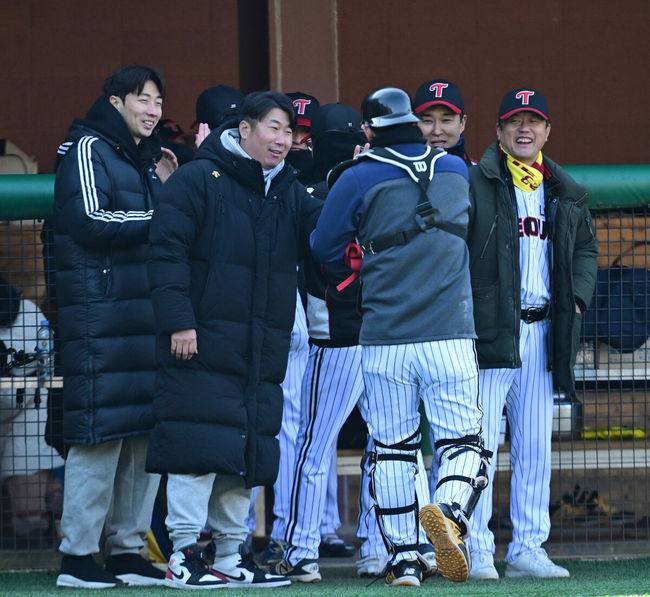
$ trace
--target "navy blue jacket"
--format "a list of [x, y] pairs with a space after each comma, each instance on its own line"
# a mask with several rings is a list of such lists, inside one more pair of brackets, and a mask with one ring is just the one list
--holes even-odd
[[[220, 137], [233, 122], [210, 134], [200, 147], [194, 160], [180, 168], [166, 183], [152, 222], [149, 276], [159, 337], [157, 351], [159, 368], [154, 401], [155, 426], [150, 440], [147, 465], [149, 471], [191, 474], [214, 473], [243, 476], [248, 486], [272, 484], [277, 476], [279, 457], [278, 435], [282, 418], [283, 396], [280, 384], [284, 378], [295, 309], [297, 261], [308, 251], [308, 239], [322, 205], [296, 180], [294, 168], [287, 164], [275, 177], [266, 196], [261, 163], [232, 153], [224, 148]], [[170, 334], [183, 329], [197, 329], [198, 354], [188, 361], [176, 360], [170, 353]]]
[[[359, 341], [361, 345], [398, 344], [460, 338], [475, 338], [469, 270], [469, 255], [464, 238], [436, 227], [427, 232], [419, 234], [405, 244], [390, 247], [375, 254], [368, 252], [364, 255], [361, 270], [362, 321]], [[348, 243], [356, 238], [361, 246], [370, 247], [373, 239], [411, 229], [416, 226], [416, 206], [421, 198], [420, 187], [410, 179], [404, 170], [394, 165], [365, 159], [362, 153], [354, 164], [344, 171], [331, 188], [317, 227], [312, 234], [311, 243], [314, 258], [321, 263], [327, 264], [341, 261]], [[438, 211], [439, 221], [466, 231], [469, 208], [467, 167], [458, 157], [441, 154], [435, 163], [435, 173], [427, 191], [428, 199]], [[388, 137], [397, 140], [388, 147], [414, 161], [425, 153], [424, 143], [407, 126]], [[372, 143], [382, 144], [379, 134]], [[399, 134], [406, 138], [400, 143]]]
[[152, 194], [162, 186], [154, 171], [154, 158], [161, 150], [155, 139], [143, 139], [137, 146], [122, 116], [103, 96], [91, 108], [85, 120], [76, 120], [72, 125], [66, 141], [61, 145], [55, 183], [54, 214], [58, 325], [62, 346], [61, 362], [64, 381], [64, 436], [67, 444], [95, 444], [119, 438], [150, 433], [153, 424], [151, 405], [155, 373], [155, 330], [146, 270], [148, 232], [154, 203]]

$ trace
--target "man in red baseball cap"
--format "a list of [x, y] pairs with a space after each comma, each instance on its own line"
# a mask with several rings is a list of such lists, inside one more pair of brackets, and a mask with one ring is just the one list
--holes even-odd
[[416, 114], [423, 120], [419, 125], [426, 142], [430, 146], [443, 148], [448, 153], [460, 157], [469, 166], [475, 163], [468, 156], [465, 149], [463, 134], [467, 120], [462, 96], [458, 87], [453, 83], [444, 79], [435, 79], [426, 82], [419, 86], [415, 95], [414, 107]]
[[[572, 366], [577, 352], [582, 315], [593, 295], [597, 268], [597, 248], [587, 204], [587, 193], [557, 164], [542, 153], [551, 129], [546, 101], [540, 92], [530, 88], [518, 88], [506, 94], [501, 102], [496, 129], [497, 139], [485, 152], [477, 167], [470, 168], [470, 219], [468, 241], [479, 368], [479, 399], [483, 414], [482, 425], [486, 450], [497, 452], [501, 419], [505, 405], [510, 426], [512, 474], [510, 506], [513, 534], [506, 556], [505, 577], [568, 578], [569, 571], [551, 561], [542, 545], [548, 538], [550, 530], [549, 508], [551, 468], [551, 441], [554, 389], [574, 399], [576, 394]], [[487, 527], [492, 513], [492, 483], [496, 458], [488, 467], [489, 482], [470, 521], [469, 547], [472, 561], [470, 580], [499, 579], [493, 560], [495, 548], [493, 532]]]
[[298, 91], [286, 94], [292, 102], [297, 121], [297, 125], [293, 132], [293, 141], [291, 149], [286, 160], [299, 171], [298, 178], [305, 186], [318, 181], [314, 178], [313, 167], [314, 169], [311, 136], [311, 124], [320, 106], [319, 102], [314, 96]]

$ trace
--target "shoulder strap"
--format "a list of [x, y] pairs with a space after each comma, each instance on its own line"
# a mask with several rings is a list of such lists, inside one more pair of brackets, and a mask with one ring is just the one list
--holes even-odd
[[426, 192], [434, 175], [436, 160], [448, 154], [443, 149], [427, 147], [423, 154], [416, 156], [406, 156], [388, 147], [376, 147], [359, 155], [357, 159], [373, 159], [385, 163], [389, 163], [406, 171], [411, 179], [420, 187], [420, 199], [415, 209], [415, 218], [418, 228], [401, 231], [397, 233], [382, 235], [373, 239], [362, 247], [365, 252], [376, 253], [390, 247], [405, 244], [421, 232], [425, 232], [435, 227], [465, 239], [465, 229], [461, 226], [450, 223], [441, 222], [436, 217], [440, 212], [431, 202]]
[[359, 155], [358, 159], [366, 158], [388, 163], [403, 169], [407, 172], [414, 182], [419, 183], [425, 192], [428, 186], [433, 177], [435, 162], [441, 157], [447, 154], [444, 150], [427, 146], [425, 150], [421, 155], [415, 156], [406, 156], [388, 147], [377, 147], [369, 150]]

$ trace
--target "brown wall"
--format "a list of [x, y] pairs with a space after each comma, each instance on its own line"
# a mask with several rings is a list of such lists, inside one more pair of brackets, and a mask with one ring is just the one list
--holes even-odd
[[175, 119], [186, 130], [193, 121], [196, 96], [206, 87], [220, 83], [240, 86], [238, 41], [238, 0], [191, 0], [178, 2], [169, 0], [0, 0], [0, 34], [3, 62], [0, 78], [0, 137], [9, 138], [27, 152], [38, 157], [41, 172], [51, 172], [57, 146], [62, 141], [73, 118], [82, 117], [100, 93], [104, 79], [113, 70], [131, 62], [154, 65], [162, 71], [168, 82], [168, 91], [163, 116]]
[[271, 87], [287, 93], [298, 91], [306, 92], [318, 98], [321, 104], [337, 101], [338, 97], [337, 46], [337, 0], [269, 0], [270, 58]]
[[501, 98], [508, 91], [520, 86], [531, 86], [542, 92], [548, 101], [553, 128], [546, 151], [560, 163], [581, 164], [650, 163], [650, 130], [648, 112], [650, 84], [647, 68], [650, 58], [650, 4], [645, 0], [624, 0], [614, 3], [602, 0], [560, 0], [531, 3], [509, 0], [464, 0], [460, 2], [427, 2], [375, 0], [371, 3], [338, 0], [340, 88], [341, 100], [357, 107], [365, 94], [374, 87], [390, 84], [402, 87], [411, 94], [426, 80], [441, 77], [454, 81], [462, 90], [468, 116], [466, 144], [472, 157], [479, 158], [487, 145], [495, 139], [494, 125]]
[[270, 85], [285, 91], [300, 90], [314, 94], [324, 103], [340, 100], [358, 107], [365, 93], [383, 84], [399, 85], [412, 94], [420, 83], [434, 77], [447, 77], [461, 86], [469, 117], [466, 141], [471, 154], [477, 158], [493, 139], [497, 107], [504, 92], [520, 85], [535, 86], [548, 97], [553, 129], [547, 149], [550, 155], [562, 163], [646, 163], [650, 161], [650, 131], [646, 98], [650, 91], [647, 66], [650, 55], [650, 4], [645, 0], [571, 0], [538, 2], [534, 12], [528, 4], [513, 0], [465, 0], [461, 2], [416, 2], [412, 0], [182, 0], [0, 0], [0, 34], [3, 64], [0, 80], [0, 133], [39, 159], [41, 172], [50, 172], [56, 148], [74, 117], [81, 117], [99, 94], [103, 80], [113, 69], [130, 62], [150, 63], [162, 69], [169, 87], [163, 113], [187, 129], [194, 119], [194, 101], [203, 88], [220, 83], [241, 87], [246, 92]]

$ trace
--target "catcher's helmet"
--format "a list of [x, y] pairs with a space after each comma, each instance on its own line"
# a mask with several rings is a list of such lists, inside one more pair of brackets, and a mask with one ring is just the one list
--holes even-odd
[[373, 128], [377, 128], [386, 127], [394, 125], [419, 122], [420, 120], [413, 112], [409, 95], [401, 89], [394, 87], [385, 87], [376, 90], [371, 93], [364, 99], [361, 110], [363, 123]]

